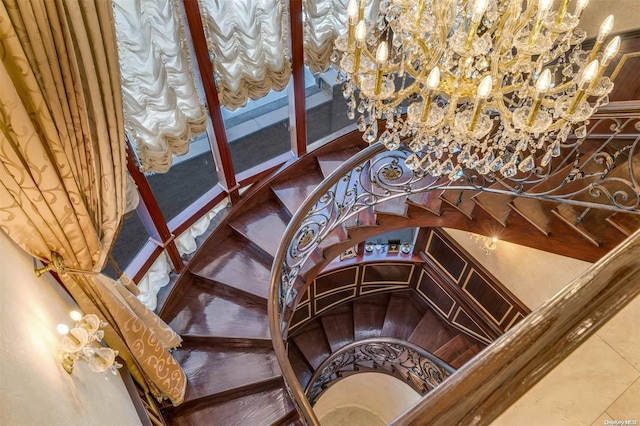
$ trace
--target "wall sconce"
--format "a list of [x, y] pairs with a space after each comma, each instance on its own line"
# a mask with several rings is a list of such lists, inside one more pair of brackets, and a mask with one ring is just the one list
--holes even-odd
[[470, 239], [475, 240], [478, 245], [483, 251], [486, 255], [490, 255], [496, 252], [498, 237], [490, 237], [476, 234], [472, 233], [469, 233]]
[[73, 371], [74, 361], [83, 361], [87, 363], [92, 371], [100, 373], [110, 370], [115, 376], [118, 368], [123, 367], [115, 359], [119, 352], [108, 347], [100, 346], [98, 342], [102, 340], [104, 336], [103, 328], [109, 324], [101, 321], [96, 315], [92, 314], [83, 315], [77, 311], [70, 311], [70, 318], [76, 322], [74, 327], [70, 329], [66, 324], [58, 324], [57, 331], [64, 336], [61, 341], [61, 358], [62, 366], [70, 375]]

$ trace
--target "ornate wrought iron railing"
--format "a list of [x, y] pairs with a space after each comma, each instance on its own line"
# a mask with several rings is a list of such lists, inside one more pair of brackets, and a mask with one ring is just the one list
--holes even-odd
[[[270, 292], [269, 311], [271, 333], [275, 351], [292, 398], [304, 420], [313, 425], [318, 423], [288, 361], [284, 341], [287, 337], [289, 320], [295, 309], [298, 295], [302, 294], [304, 282], [299, 275], [306, 261], [331, 232], [346, 221], [363, 210], [399, 197], [431, 190], [480, 191], [504, 194], [575, 205], [588, 210], [594, 208], [640, 214], [640, 105], [626, 103], [620, 107], [609, 105], [593, 117], [590, 125], [558, 148], [557, 157], [546, 160], [538, 159], [536, 167], [526, 172], [517, 172], [510, 178], [499, 177], [492, 173], [481, 175], [471, 169], [436, 178], [422, 169], [410, 170], [404, 162], [412, 152], [407, 148], [390, 152], [377, 143], [361, 151], [339, 167], [317, 187], [298, 210], [288, 225], [273, 263]], [[552, 183], [540, 191], [536, 185], [543, 181]], [[443, 147], [443, 155], [447, 155], [448, 147]]]
[[305, 392], [308, 399], [313, 405], [330, 385], [339, 380], [345, 375], [364, 367], [373, 367], [378, 371], [404, 379], [414, 390], [423, 395], [432, 390], [441, 383], [456, 370], [432, 354], [417, 346], [402, 340], [391, 338], [373, 338], [360, 340], [347, 345], [335, 352], [320, 365], [311, 378]]

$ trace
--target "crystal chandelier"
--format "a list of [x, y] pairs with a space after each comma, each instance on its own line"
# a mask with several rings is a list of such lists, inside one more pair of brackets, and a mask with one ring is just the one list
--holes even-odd
[[[509, 177], [547, 166], [552, 158], [560, 155], [562, 146], [572, 131], [579, 140], [586, 136], [586, 122], [599, 106], [606, 104], [614, 83], [603, 73], [620, 46], [620, 37], [615, 37], [603, 47], [613, 26], [613, 15], [603, 22], [591, 52], [583, 50], [581, 45], [587, 34], [576, 26], [588, 0], [577, 0], [573, 13], [569, 11], [569, 0], [561, 0], [558, 10], [552, 10], [553, 0], [526, 1], [510, 0], [381, 0], [376, 21], [365, 20], [365, 0], [351, 0], [348, 6], [348, 31], [336, 39], [335, 57], [345, 81], [343, 92], [348, 103], [348, 115], [353, 120], [356, 110], [361, 114], [357, 123], [365, 141], [372, 143], [378, 140], [390, 150], [396, 150], [403, 141], [414, 152], [405, 160], [408, 168], [455, 180], [462, 177], [464, 169], [472, 169], [483, 175], [497, 173]], [[386, 120], [385, 129], [378, 138], [378, 122], [381, 118]]]

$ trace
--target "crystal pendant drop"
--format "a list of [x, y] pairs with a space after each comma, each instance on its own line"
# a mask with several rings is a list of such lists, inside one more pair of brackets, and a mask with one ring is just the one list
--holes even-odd
[[448, 159], [442, 164], [440, 172], [441, 175], [447, 174], [449, 174], [453, 171], [454, 167], [452, 161], [449, 159]]
[[578, 139], [582, 139], [586, 137], [587, 133], [587, 130], [586, 125], [583, 125], [575, 129], [574, 133], [575, 135]]
[[490, 173], [491, 169], [490, 170], [489, 164], [484, 158], [477, 163], [476, 168], [479, 173], [484, 175]]
[[560, 156], [561, 152], [559, 141], [558, 143], [557, 141], [553, 143], [550, 148], [551, 154], [553, 157], [557, 157]]
[[348, 83], [347, 83], [343, 85], [342, 90], [343, 96], [345, 100], [347, 100], [351, 97], [352, 93], [352, 88], [350, 84]]
[[476, 168], [479, 163], [479, 160], [478, 155], [474, 153], [469, 159], [467, 162], [466, 166], [470, 168]]
[[512, 160], [501, 168], [500, 171], [502, 175], [508, 178], [514, 176], [517, 172], [517, 168], [514, 160]]
[[527, 172], [531, 170], [532, 170], [535, 165], [535, 161], [532, 155], [530, 155], [524, 159], [518, 166], [518, 169], [522, 172]]
[[418, 156], [414, 153], [409, 156], [405, 161], [406, 166], [411, 170], [414, 171], [418, 169], [420, 164], [420, 160]]
[[449, 180], [453, 182], [460, 179], [463, 175], [462, 169], [460, 165], [457, 165], [449, 174], [448, 176]]
[[370, 144], [374, 142], [376, 140], [377, 132], [374, 128], [372, 124], [364, 133], [363, 136], [363, 140], [368, 143]]
[[401, 129], [400, 134], [402, 137], [406, 137], [409, 134], [410, 130], [410, 125], [406, 122], [405, 122]]
[[367, 127], [366, 121], [364, 115], [360, 115], [360, 116], [357, 121], [357, 127], [360, 132], [364, 132], [366, 129], [366, 125]]
[[438, 176], [442, 175], [442, 168], [439, 161], [437, 160], [433, 160], [430, 164], [425, 170], [433, 176]]
[[497, 157], [490, 163], [489, 168], [494, 172], [499, 170], [502, 169], [503, 165], [504, 165], [503, 161], [501, 157]]
[[395, 150], [399, 149], [400, 145], [400, 139], [398, 133], [394, 134], [390, 143], [386, 145], [389, 150]]
[[387, 130], [385, 130], [381, 135], [379, 138], [380, 143], [381, 143], [387, 147], [391, 141], [392, 138], [390, 132]]
[[552, 151], [550, 148], [545, 154], [542, 159], [541, 161], [541, 165], [544, 167], [548, 165], [550, 163], [552, 156]]
[[466, 164], [469, 160], [471, 156], [470, 155], [470, 149], [468, 145], [460, 152], [460, 153], [457, 158], [459, 163], [464, 164]]
[[433, 150], [434, 156], [438, 159], [442, 158], [443, 150], [442, 144], [438, 144], [434, 146]]
[[528, 145], [528, 138], [523, 138], [517, 143], [516, 147], [516, 151], [521, 152], [526, 150]]

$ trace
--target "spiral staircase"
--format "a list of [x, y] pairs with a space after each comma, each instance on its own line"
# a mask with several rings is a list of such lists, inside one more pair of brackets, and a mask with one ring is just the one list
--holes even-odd
[[[162, 413], [167, 423], [173, 425], [218, 424], [225, 425], [302, 424], [288, 395], [272, 345], [267, 308], [272, 263], [288, 223], [293, 215], [324, 178], [364, 147], [360, 135], [356, 132], [338, 139], [283, 167], [245, 193], [241, 200], [225, 212], [216, 227], [172, 286], [159, 310], [161, 317], [183, 337], [184, 344], [173, 353], [188, 377], [185, 403], [177, 407], [164, 406]], [[503, 240], [592, 262], [600, 258], [640, 227], [640, 216], [594, 208], [582, 209], [556, 202], [471, 190], [438, 190], [406, 195], [363, 210], [331, 232], [313, 252], [301, 271], [301, 278], [308, 284], [339, 254], [370, 237], [395, 229], [411, 227], [450, 227], [487, 235], [493, 228], [500, 227]], [[408, 294], [394, 293], [360, 298], [340, 306], [317, 318], [289, 337], [289, 359], [303, 387], [318, 366], [335, 351], [351, 341], [374, 336], [389, 336], [416, 343], [456, 367], [460, 367], [485, 346], [455, 329], [430, 309], [415, 303]], [[621, 162], [624, 166], [612, 171], [613, 175], [624, 173], [625, 167], [632, 163], [640, 171], [640, 154]], [[584, 179], [568, 185], [584, 185], [594, 180]], [[558, 183], [543, 181], [539, 187]]]

